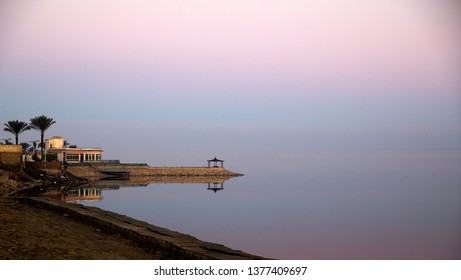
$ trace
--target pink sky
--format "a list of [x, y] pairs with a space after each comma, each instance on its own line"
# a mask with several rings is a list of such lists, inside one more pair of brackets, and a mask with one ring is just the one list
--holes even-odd
[[[250, 213], [265, 213], [266, 227], [245, 227], [258, 241], [240, 248], [248, 251], [261, 242], [277, 243], [281, 239], [260, 238], [261, 229], [270, 231], [275, 220], [301, 243], [307, 236], [333, 244], [336, 251], [329, 251], [314, 244], [299, 246], [291, 250], [318, 250], [320, 256], [339, 256], [352, 247], [364, 250], [384, 240], [379, 249], [409, 247], [417, 246], [434, 240], [435, 235], [447, 237], [427, 246], [438, 256], [437, 248], [448, 246], [444, 239], [458, 241], [455, 230], [424, 227], [427, 220], [439, 226], [455, 215], [459, 207], [451, 194], [459, 194], [459, 171], [461, 140], [461, 1], [452, 0], [0, 0], [0, 125], [14, 119], [28, 121], [35, 116], [46, 115], [57, 121], [45, 134], [45, 139], [57, 135], [80, 147], [100, 147], [104, 150], [103, 159], [146, 163], [152, 166], [201, 166], [214, 156], [224, 159], [226, 168], [247, 174], [240, 183], [226, 183], [227, 197], [233, 213], [252, 224]], [[150, 196], [143, 194], [135, 201], [146, 199], [146, 205], [171, 205], [166, 192]], [[31, 130], [20, 135], [20, 142], [37, 141], [41, 135]], [[207, 205], [188, 196], [180, 202], [188, 201], [194, 211]], [[358, 241], [356, 233], [364, 228], [373, 238]], [[249, 200], [248, 208], [235, 208], [235, 198]], [[182, 212], [178, 216], [186, 222], [196, 221]], [[15, 137], [0, 129], [0, 139]], [[454, 209], [448, 216], [440, 209]], [[386, 222], [396, 223], [395, 228], [386, 227]], [[168, 216], [167, 224], [178, 222]], [[188, 209], [187, 202], [177, 209]], [[408, 227], [409, 221], [420, 226]], [[143, 211], [147, 216], [156, 211]], [[145, 204], [137, 203], [130, 210]], [[374, 227], [367, 229], [365, 221]], [[418, 236], [405, 234], [414, 231]]]
[[232, 82], [248, 79], [262, 82], [280, 81], [299, 84], [324, 82], [357, 83], [422, 82], [443, 84], [452, 83], [459, 66], [458, 42], [453, 21], [434, 8], [443, 4], [424, 5], [417, 1], [334, 1], [330, 4], [322, 4], [326, 1], [287, 1], [233, 1], [227, 4], [223, 1], [133, 1], [129, 4], [125, 1], [34, 1], [17, 8], [8, 21], [11, 27], [7, 29], [7, 61], [19, 67], [45, 67], [57, 71], [85, 71], [78, 68], [90, 68], [98, 74], [109, 69], [124, 77], [151, 70], [172, 80], [191, 77], [202, 81], [210, 76]]
[[[162, 121], [175, 123], [204, 121], [249, 128], [271, 125], [293, 129], [326, 128], [407, 129], [405, 133], [414, 128], [428, 130], [443, 128], [458, 132], [461, 118], [460, 105], [460, 10], [454, 1], [417, 0], [389, 1], [340, 0], [332, 1], [271, 0], [223, 1], [205, 0], [185, 1], [123, 1], [119, 0], [69, 1], [38, 0], [34, 1], [19, 1], [7, 0], [0, 3], [0, 92], [14, 94], [10, 104], [24, 104], [23, 110], [16, 110], [13, 105], [2, 108], [1, 121], [19, 118], [27, 119], [43, 113], [40, 108], [51, 108], [49, 114], [66, 121], [93, 120], [107, 121], [123, 117], [115, 111], [125, 111], [124, 118], [141, 122]], [[62, 107], [62, 101], [72, 97], [72, 111]], [[105, 100], [101, 105], [93, 105], [90, 100]], [[29, 105], [28, 98], [33, 98], [39, 104]]]

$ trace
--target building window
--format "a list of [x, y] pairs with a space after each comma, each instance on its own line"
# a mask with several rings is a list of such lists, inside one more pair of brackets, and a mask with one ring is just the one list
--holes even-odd
[[101, 154], [96, 154], [96, 161], [101, 161], [102, 157], [101, 159]]
[[67, 154], [66, 157], [66, 161], [79, 161], [79, 155], [77, 154]]
[[85, 154], [85, 161], [93, 161], [97, 160], [97, 155], [93, 154]]

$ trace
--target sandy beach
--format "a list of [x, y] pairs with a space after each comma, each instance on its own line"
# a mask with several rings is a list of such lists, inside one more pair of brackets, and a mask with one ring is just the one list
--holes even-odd
[[121, 260], [158, 259], [156, 252], [144, 250], [131, 241], [119, 235], [108, 233], [94, 227], [76, 221], [68, 216], [32, 206], [26, 203], [20, 203], [11, 198], [0, 198], [0, 222], [2, 226], [0, 232], [0, 259], [33, 260], [74, 260], [78, 259]]

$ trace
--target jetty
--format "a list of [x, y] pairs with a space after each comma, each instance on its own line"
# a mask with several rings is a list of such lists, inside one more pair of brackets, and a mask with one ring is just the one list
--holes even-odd
[[[117, 160], [110, 160], [110, 161], [73, 163], [71, 164], [61, 164], [58, 162], [41, 164], [41, 162], [37, 162], [36, 168], [52, 173], [60, 171], [64, 169], [68, 172], [77, 177], [90, 180], [127, 180], [144, 177], [161, 181], [163, 177], [174, 178], [179, 181], [183, 177], [197, 178], [198, 181], [203, 177], [222, 177], [227, 178], [243, 176], [243, 174], [230, 171], [224, 168], [221, 160], [215, 161], [221, 163], [220, 167], [215, 164], [207, 166], [197, 167], [152, 167], [144, 163], [121, 163]], [[36, 164], [31, 164], [30, 167], [34, 166]]]

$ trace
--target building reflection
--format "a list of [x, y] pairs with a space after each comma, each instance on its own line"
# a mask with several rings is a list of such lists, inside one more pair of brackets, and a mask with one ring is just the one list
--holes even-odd
[[215, 192], [215, 193], [224, 189], [224, 182], [231, 178], [227, 177], [219, 177], [215, 176], [211, 177], [186, 177], [163, 177], [153, 178], [149, 180], [144, 179], [142, 180], [104, 180], [93, 182], [90, 184], [66, 190], [58, 190], [50, 191], [42, 195], [42, 196], [65, 202], [75, 203], [82, 202], [96, 202], [104, 200], [102, 194], [103, 190], [117, 190], [121, 188], [136, 187], [148, 187], [149, 185], [162, 184], [206, 184], [208, 190]]
[[102, 188], [96, 188], [80, 187], [78, 188], [72, 189], [62, 194], [62, 201], [67, 202], [93, 201], [100, 201], [103, 199], [102, 192]]
[[72, 202], [91, 201], [95, 201], [95, 202], [103, 200], [102, 192], [103, 188], [98, 188], [87, 186], [83, 186], [61, 191], [57, 190], [52, 190], [45, 193], [40, 196], [50, 198], [50, 199], [66, 202]]

